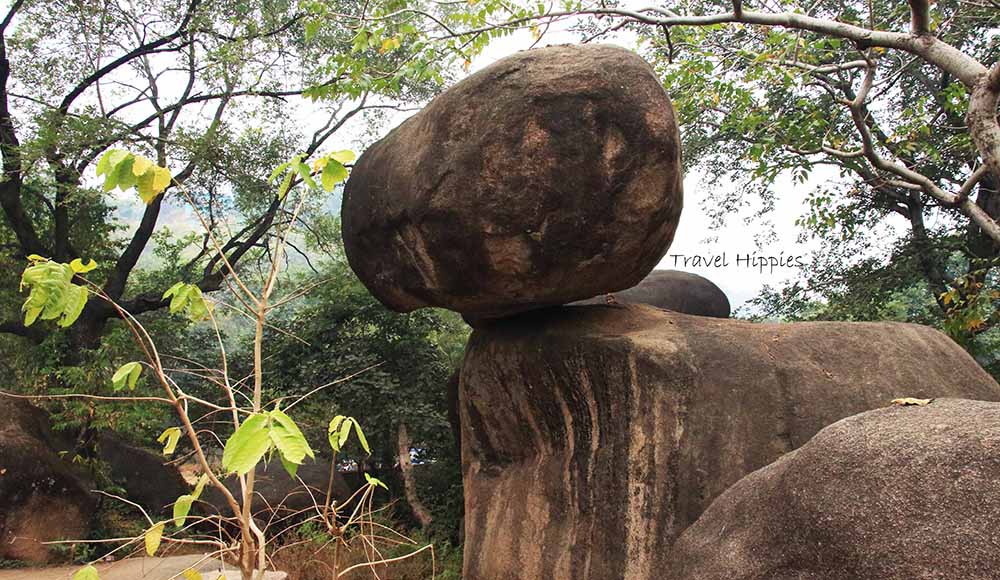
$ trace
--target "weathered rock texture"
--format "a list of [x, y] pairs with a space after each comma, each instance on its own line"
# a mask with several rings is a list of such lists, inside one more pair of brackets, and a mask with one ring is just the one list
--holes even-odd
[[[330, 467], [328, 462], [308, 462], [299, 467], [296, 479], [292, 479], [278, 461], [272, 461], [257, 468], [255, 479], [255, 493], [252, 503], [252, 513], [263, 518], [287, 516], [307, 509], [316, 504], [322, 505], [325, 498], [330, 475]], [[230, 516], [231, 511], [222, 494], [210, 485], [205, 490], [199, 510]], [[358, 486], [350, 486], [340, 472], [334, 472], [333, 498], [343, 503]], [[233, 476], [223, 480], [228, 489], [239, 499], [241, 492], [238, 479]], [[303, 487], [303, 481], [308, 488]]]
[[648, 580], [663, 578], [669, 545], [731, 484], [800, 446], [828, 424], [904, 396], [925, 397], [953, 396], [989, 400], [1000, 400], [1000, 386], [958, 346], [941, 333], [922, 326], [893, 323], [831, 323], [763, 324], [690, 316], [638, 305], [613, 307], [585, 306], [556, 308], [491, 323], [473, 332], [462, 369], [460, 391], [466, 512], [465, 579], [475, 580], [559, 578]]
[[[725, 293], [716, 285], [708, 279], [696, 274], [675, 270], [654, 270], [636, 286], [613, 294], [614, 301], [621, 304], [645, 304], [685, 314], [723, 318], [728, 318], [731, 313], [731, 306]], [[577, 304], [605, 304], [607, 300], [605, 295], [578, 302]]]
[[153, 514], [166, 511], [180, 495], [189, 493], [190, 489], [176, 468], [166, 463], [162, 454], [158, 454], [130, 445], [112, 432], [105, 432], [100, 435], [98, 443], [99, 458], [109, 466], [112, 479], [125, 490], [128, 499], [140, 504]]
[[472, 319], [501, 316], [546, 305], [556, 305], [634, 286], [656, 265], [672, 241], [682, 206], [682, 174], [679, 136], [671, 103], [650, 67], [634, 53], [607, 45], [551, 47], [519, 53], [500, 61], [455, 85], [366, 151], [355, 166], [345, 191], [342, 215], [345, 247], [349, 263], [374, 296], [394, 310], [409, 311], [425, 306], [440, 306], [460, 312]]
[[673, 571], [666, 577], [687, 580], [837, 580], [990, 579], [1000, 577], [1000, 493], [1000, 404], [954, 399], [939, 399], [924, 407], [893, 407], [854, 416], [825, 428], [804, 446], [738, 482], [715, 501], [702, 517], [679, 538], [672, 553]]
[[43, 563], [50, 559], [50, 548], [41, 542], [85, 537], [89, 521], [96, 504], [84, 483], [73, 472], [68, 464], [62, 461], [55, 450], [47, 414], [42, 410], [15, 399], [0, 397], [0, 558], [30, 562]]

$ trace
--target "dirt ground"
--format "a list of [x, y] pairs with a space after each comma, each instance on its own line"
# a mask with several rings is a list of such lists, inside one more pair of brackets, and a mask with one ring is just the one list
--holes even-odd
[[[182, 572], [190, 568], [198, 570], [205, 580], [215, 580], [224, 573], [226, 580], [240, 580], [240, 574], [235, 568], [227, 567], [223, 571], [223, 564], [217, 560], [198, 555], [186, 555], [161, 558], [134, 558], [96, 566], [101, 580], [183, 580]], [[81, 566], [52, 568], [29, 568], [9, 570], [0, 570], [0, 580], [69, 580]], [[265, 580], [284, 580], [286, 575], [281, 572], [268, 572]]]

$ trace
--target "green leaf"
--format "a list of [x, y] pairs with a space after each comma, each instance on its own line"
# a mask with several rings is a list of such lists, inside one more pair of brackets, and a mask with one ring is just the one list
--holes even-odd
[[164, 293], [162, 298], [165, 299], [173, 295], [183, 287], [186, 285], [184, 282], [177, 282], [172, 286]]
[[78, 319], [86, 304], [89, 296], [89, 293], [86, 287], [74, 285], [70, 285], [66, 292], [67, 299], [60, 319], [58, 325], [65, 328], [70, 326]]
[[176, 527], [180, 528], [183, 527], [192, 505], [196, 498], [191, 495], [182, 495], [175, 501], [173, 508], [173, 521]]
[[338, 445], [342, 448], [347, 441], [349, 437], [351, 430], [351, 426], [354, 421], [352, 418], [348, 418], [342, 425], [339, 437]]
[[181, 573], [185, 580], [203, 580], [203, 576], [198, 571], [188, 568]]
[[96, 174], [99, 176], [104, 175], [109, 176], [115, 173], [119, 164], [129, 156], [129, 152], [119, 149], [111, 149], [104, 154], [99, 161], [96, 168]]
[[42, 307], [32, 307], [25, 310], [25, 315], [24, 326], [30, 326], [34, 323], [38, 316], [42, 311]]
[[298, 161], [295, 165], [295, 169], [305, 184], [312, 189], [315, 189], [317, 186], [311, 175], [310, 167], [305, 162]]
[[333, 451], [338, 452], [341, 450], [340, 437], [340, 428], [344, 421], [348, 421], [349, 419], [342, 415], [337, 415], [330, 423], [328, 429], [328, 437], [329, 443]]
[[170, 314], [175, 314], [183, 310], [187, 307], [189, 299], [189, 295], [191, 291], [192, 285], [188, 284], [183, 284], [180, 288], [174, 292], [169, 307]]
[[272, 442], [277, 449], [283, 461], [300, 466], [306, 457], [314, 458], [314, 453], [301, 431], [292, 419], [282, 411], [276, 409], [270, 412], [271, 420], [271, 427], [269, 431], [269, 435]]
[[334, 159], [330, 159], [325, 165], [322, 172], [321, 180], [324, 190], [328, 192], [332, 191], [337, 184], [347, 179], [348, 173], [345, 167], [338, 161]]
[[269, 435], [269, 414], [255, 414], [247, 418], [226, 442], [223, 454], [222, 463], [223, 467], [230, 473], [234, 472], [243, 475], [252, 470], [260, 461], [270, 448], [271, 442]]
[[291, 166], [291, 162], [284, 162], [275, 168], [271, 175], [269, 176], [268, 181], [269, 183], [272, 182], [285, 171]]
[[365, 473], [365, 477], [367, 482], [370, 486], [377, 487], [381, 487], [386, 490], [389, 488], [382, 482], [378, 479], [369, 475], [368, 473]]
[[72, 580], [100, 580], [97, 570], [91, 565], [89, 565], [79, 570], [73, 575]]
[[144, 536], [144, 540], [146, 551], [148, 556], [154, 556], [160, 546], [166, 522], [160, 522], [147, 530]]
[[289, 171], [286, 175], [279, 188], [278, 193], [278, 197], [282, 200], [286, 196], [291, 185], [291, 181], [293, 177], [293, 172]]
[[170, 427], [163, 432], [157, 439], [159, 443], [164, 444], [163, 454], [166, 456], [172, 455], [176, 448], [182, 433], [181, 429], [177, 427]]
[[133, 361], [122, 365], [114, 374], [112, 378], [113, 387], [115, 391], [120, 391], [126, 384], [126, 379], [130, 390], [134, 390], [142, 369], [141, 363]]
[[367, 454], [371, 455], [371, 451], [367, 440], [358, 422], [354, 420], [354, 425], [356, 434], [361, 445], [363, 447]]
[[286, 459], [284, 455], [278, 454], [283, 467], [290, 476], [293, 480], [296, 476], [299, 465], [290, 461]]

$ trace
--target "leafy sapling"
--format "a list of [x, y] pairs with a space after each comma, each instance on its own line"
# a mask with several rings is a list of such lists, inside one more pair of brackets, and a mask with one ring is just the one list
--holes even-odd
[[[223, 379], [211, 381], [221, 387], [226, 404], [221, 405], [186, 394], [163, 367], [156, 345], [140, 322], [83, 277], [98, 265], [93, 261], [74, 260], [66, 264], [31, 255], [20, 285], [30, 293], [23, 306], [26, 326], [40, 320], [55, 320], [60, 327], [69, 327], [79, 318], [92, 294], [110, 303], [129, 328], [145, 356], [145, 361], [129, 361], [115, 371], [110, 384], [115, 392], [135, 392], [146, 369], [151, 382], [163, 390], [163, 397], [143, 397], [172, 405], [181, 425], [167, 428], [158, 438], [165, 456], [173, 455], [185, 436], [203, 473], [192, 493], [183, 495], [174, 502], [171, 520], [154, 521], [146, 514], [149, 526], [145, 533], [122, 547], [141, 541], [148, 556], [156, 555], [165, 541], [216, 545], [212, 556], [235, 555], [244, 580], [261, 579], [269, 561], [267, 527], [261, 528], [251, 513], [256, 468], [267, 458], [276, 455], [291, 478], [295, 478], [302, 463], [316, 455], [294, 419], [278, 407], [266, 410], [262, 402], [262, 345], [266, 316], [281, 301], [271, 303], [280, 260], [274, 259], [260, 290], [253, 292], [229, 262], [223, 249], [182, 184], [172, 180], [169, 170], [140, 155], [115, 148], [104, 153], [97, 166], [97, 176], [104, 176], [104, 191], [136, 189], [141, 199], [149, 205], [173, 186], [189, 201], [234, 285], [235, 296], [255, 325], [252, 393], [236, 393], [241, 381], [231, 381], [227, 374], [226, 356], [212, 305], [197, 285], [179, 281], [163, 294], [171, 313], [188, 317], [192, 322], [207, 321], [216, 329], [223, 361]], [[307, 163], [300, 154], [275, 169], [271, 181], [283, 177], [276, 194], [284, 204], [289, 193], [298, 183], [330, 191], [348, 176], [346, 165], [355, 159], [351, 151], [336, 151]], [[216, 517], [221, 529], [224, 522], [235, 524], [239, 531], [235, 541], [187, 540], [167, 535], [170, 524], [181, 531], [190, 521], [206, 521], [211, 518], [190, 516], [192, 508], [209, 484], [223, 496], [233, 515]], [[223, 445], [222, 472], [218, 474], [208, 460], [189, 408], [194, 403], [231, 415], [233, 431]], [[342, 525], [338, 525], [336, 508], [329, 520], [330, 488], [323, 510], [308, 520], [319, 519], [338, 532], [336, 540], [344, 542], [346, 527], [363, 523], [370, 512], [374, 488], [386, 486], [376, 478], [366, 475], [367, 485], [359, 491], [358, 506]], [[369, 444], [357, 419], [338, 415], [330, 423], [328, 437], [332, 452], [331, 485], [337, 457], [354, 432], [362, 448], [370, 454]], [[306, 196], [303, 192], [291, 213], [289, 225], [278, 235], [271, 255], [280, 256]], [[92, 564], [76, 572], [73, 580], [100, 580], [98, 570]], [[225, 476], [237, 476], [241, 493], [233, 493], [222, 481]], [[140, 400], [132, 394], [117, 397], [123, 400]]]

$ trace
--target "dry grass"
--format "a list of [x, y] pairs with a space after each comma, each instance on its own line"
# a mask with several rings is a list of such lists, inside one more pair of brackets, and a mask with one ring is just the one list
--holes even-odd
[[[276, 552], [273, 559], [276, 568], [288, 573], [288, 580], [334, 580], [335, 561], [339, 556], [339, 570], [345, 570], [354, 565], [370, 562], [374, 559], [361, 548], [361, 544], [356, 538], [351, 548], [341, 547], [337, 550], [330, 544], [321, 543], [315, 540], [291, 543]], [[410, 557], [388, 564], [360, 567], [339, 577], [344, 580], [456, 580], [460, 578], [461, 568], [461, 558], [460, 551], [445, 545], [440, 547], [434, 546]], [[426, 545], [422, 543], [417, 545], [385, 546], [381, 551], [382, 559], [398, 558]]]

